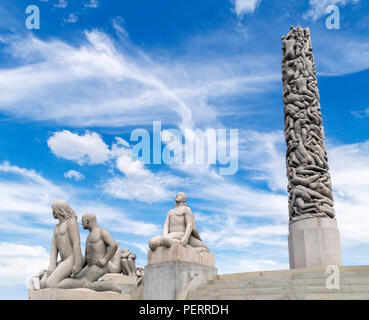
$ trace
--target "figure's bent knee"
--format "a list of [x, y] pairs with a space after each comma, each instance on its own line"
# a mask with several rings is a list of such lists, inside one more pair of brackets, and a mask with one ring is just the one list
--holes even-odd
[[156, 237], [155, 237], [150, 240], [148, 246], [149, 244], [149, 248], [153, 251], [155, 251], [157, 247], [161, 246], [162, 244], [162, 237], [160, 236]]
[[172, 243], [170, 238], [165, 236], [163, 236], [162, 239], [162, 245], [166, 247], [167, 248], [171, 247], [171, 245]]

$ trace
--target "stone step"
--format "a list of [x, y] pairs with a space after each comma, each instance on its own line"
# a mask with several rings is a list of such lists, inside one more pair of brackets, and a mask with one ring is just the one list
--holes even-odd
[[284, 300], [288, 299], [293, 300], [322, 300], [335, 299], [339, 300], [354, 299], [369, 299], [369, 266], [356, 266], [352, 267], [340, 267], [340, 289], [336, 290], [330, 290], [325, 287], [325, 282], [329, 275], [322, 270], [312, 270], [302, 269], [245, 273], [221, 275], [215, 280], [189, 293], [188, 299], [233, 300]]
[[[261, 281], [269, 280], [270, 281], [276, 279], [280, 280], [315, 279], [326, 279], [330, 274], [323, 272], [315, 272], [313, 273], [308, 273], [277, 275], [259, 275], [232, 277], [224, 277], [220, 276], [220, 277], [217, 281], [238, 281], [236, 282], [243, 281], [248, 281], [252, 280]], [[339, 274], [341, 279], [352, 278], [356, 278], [369, 279], [369, 272], [363, 271], [351, 271], [341, 272], [341, 270]]]
[[[299, 279], [294, 279], [290, 280], [286, 279], [262, 279], [258, 280], [254, 279], [238, 279], [240, 280], [232, 279], [221, 279], [214, 282], [214, 284], [208, 284], [214, 288], [224, 287], [245, 288], [258, 288], [279, 287], [292, 286], [294, 287], [311, 285], [309, 286], [325, 286], [326, 279], [328, 276], [327, 274], [325, 278]], [[340, 285], [342, 286], [360, 284], [365, 284], [369, 285], [369, 277], [362, 278], [358, 277], [340, 277]]]
[[[276, 278], [280, 279], [289, 278], [297, 279], [306, 278], [316, 278], [327, 277], [328, 274], [323, 270], [299, 269], [294, 269], [290, 270], [267, 271], [257, 272], [252, 272], [233, 274], [229, 274], [219, 275], [219, 279], [241, 279], [245, 278], [250, 279], [256, 278], [257, 279], [271, 279]], [[354, 266], [350, 267], [339, 267], [341, 277], [356, 277], [358, 276], [369, 277], [369, 266]]]
[[211, 295], [224, 295], [241, 296], [258, 295], [281, 294], [322, 294], [351, 293], [369, 293], [369, 285], [352, 285], [350, 286], [341, 286], [339, 290], [335, 289], [330, 290], [323, 286], [313, 286], [291, 287], [281, 287], [259, 288], [236, 288], [220, 287], [208, 286], [198, 290], [198, 292], [206, 296]]
[[369, 293], [337, 293], [333, 294], [284, 294], [262, 295], [253, 296], [251, 295], [248, 296], [220, 295], [205, 296], [201, 295], [193, 295], [189, 296], [188, 300], [369, 300]]

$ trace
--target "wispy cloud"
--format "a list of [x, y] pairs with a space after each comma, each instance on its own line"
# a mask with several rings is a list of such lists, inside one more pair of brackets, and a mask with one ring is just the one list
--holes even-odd
[[270, 61], [267, 57], [249, 58], [245, 56], [228, 60], [222, 60], [215, 64], [204, 58], [200, 61], [192, 62], [187, 60], [158, 63], [133, 45], [127, 40], [118, 47], [107, 35], [96, 31], [86, 32], [86, 41], [78, 48], [61, 41], [45, 41], [32, 37], [24, 40], [12, 38], [7, 42], [15, 58], [20, 59], [20, 67], [0, 71], [1, 86], [0, 109], [9, 114], [20, 115], [39, 121], [47, 120], [74, 126], [108, 126], [147, 125], [158, 119], [167, 124], [175, 124], [182, 128], [189, 128], [214, 122], [218, 114], [209, 100], [229, 97], [233, 94], [247, 93], [251, 95], [267, 89], [269, 84], [279, 82], [280, 75], [271, 73], [267, 66]]
[[337, 5], [344, 6], [348, 4], [354, 4], [359, 2], [361, 0], [309, 0], [310, 8], [304, 15], [305, 20], [306, 19], [311, 19], [314, 21], [326, 14], [326, 8], [330, 5]]
[[369, 108], [367, 108], [367, 109], [359, 111], [350, 111], [352, 115], [356, 116], [355, 117], [363, 119], [364, 118], [369, 117]]

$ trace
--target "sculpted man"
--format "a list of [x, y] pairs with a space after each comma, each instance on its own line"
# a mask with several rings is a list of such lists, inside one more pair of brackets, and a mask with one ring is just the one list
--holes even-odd
[[157, 247], [162, 246], [168, 248], [175, 244], [180, 244], [184, 247], [190, 246], [195, 249], [200, 253], [209, 251], [208, 247], [203, 243], [195, 224], [194, 216], [190, 208], [186, 204], [186, 196], [183, 192], [179, 192], [176, 196], [175, 207], [168, 212], [164, 226], [163, 235], [152, 238], [149, 242], [149, 246], [152, 251], [155, 251]]
[[81, 288], [88, 288], [97, 291], [115, 291], [121, 293], [120, 287], [115, 284], [108, 281], [97, 281], [100, 277], [109, 272], [109, 262], [113, 257], [118, 249], [118, 245], [111, 236], [109, 232], [97, 225], [97, 221], [96, 216], [92, 213], [87, 213], [82, 218], [83, 229], [88, 229], [90, 233], [86, 241], [86, 249], [84, 261], [84, 267], [80, 273], [72, 278], [66, 279], [60, 283], [57, 287], [62, 289]]
[[[53, 217], [59, 220], [59, 223], [55, 226], [52, 239], [52, 243], [50, 253], [50, 264], [46, 272], [42, 275], [42, 279], [40, 281], [40, 288], [54, 288], [63, 280], [79, 273], [81, 271], [83, 264], [83, 259], [80, 244], [80, 237], [76, 214], [66, 201], [59, 200], [52, 203]], [[57, 261], [58, 253], [60, 256], [60, 261]]]

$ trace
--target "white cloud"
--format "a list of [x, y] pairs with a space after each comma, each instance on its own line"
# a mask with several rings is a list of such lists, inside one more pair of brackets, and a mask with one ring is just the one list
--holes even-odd
[[99, 6], [99, 2], [96, 0], [90, 0], [89, 3], [85, 4], [85, 7], [92, 8], [97, 8]]
[[124, 177], [111, 177], [103, 186], [103, 190], [107, 193], [119, 199], [135, 200], [150, 203], [167, 200], [174, 194], [174, 191], [170, 191], [171, 187], [179, 185], [182, 180], [179, 178], [166, 173], [154, 173], [147, 169], [141, 161], [132, 159], [130, 149], [125, 149], [116, 160], [117, 169], [124, 174]]
[[64, 177], [69, 179], [73, 179], [77, 181], [83, 180], [85, 178], [83, 174], [77, 171], [73, 170], [69, 170], [69, 171], [64, 173]]
[[91, 165], [104, 163], [110, 159], [110, 151], [108, 147], [97, 133], [88, 131], [83, 135], [79, 135], [66, 130], [65, 130], [54, 133], [48, 140], [48, 145], [51, 150], [57, 157], [75, 161], [81, 165], [86, 163]]
[[353, 3], [354, 4], [359, 2], [361, 0], [309, 0], [310, 8], [304, 15], [305, 20], [306, 19], [311, 19], [314, 21], [326, 14], [326, 8], [330, 5], [336, 5], [345, 6], [345, 5]]
[[[51, 205], [55, 200], [64, 199], [70, 203], [79, 216], [87, 212], [94, 212], [108, 230], [137, 235], [153, 235], [158, 232], [158, 227], [153, 224], [130, 218], [130, 215], [122, 209], [116, 209], [100, 201], [90, 202], [79, 198], [81, 190], [77, 190], [68, 188], [68, 192], [62, 188], [55, 185], [32, 170], [17, 167], [5, 162], [0, 165], [0, 191], [2, 195], [2, 200], [0, 203], [0, 229], [2, 233], [13, 234], [20, 234], [32, 236], [34, 240], [36, 234], [38, 238], [50, 240], [51, 234], [50, 226], [54, 224], [54, 219], [52, 216]], [[91, 190], [82, 190], [82, 192], [91, 192]], [[41, 228], [38, 224], [45, 226], [46, 228]]]
[[[181, 128], [191, 128], [213, 123], [218, 115], [222, 115], [231, 113], [228, 103], [224, 103], [224, 110], [215, 108], [208, 100], [222, 101], [233, 94], [247, 93], [251, 96], [269, 89], [271, 84], [278, 83], [281, 75], [277, 67], [275, 75], [269, 65], [275, 60], [266, 56], [248, 57], [244, 54], [226, 59], [215, 57], [219, 62], [199, 54], [200, 62], [180, 56], [179, 60], [152, 58], [135, 46], [124, 37], [117, 45], [107, 35], [96, 31], [85, 32], [86, 38], [77, 48], [59, 40], [44, 41], [31, 36], [27, 39], [14, 37], [6, 39], [7, 51], [19, 61], [19, 66], [11, 69], [0, 69], [0, 109], [11, 115], [18, 115], [38, 121], [54, 121], [61, 124], [80, 127], [103, 126], [147, 125], [159, 119], [168, 125], [175, 125]], [[195, 39], [195, 44], [189, 42], [188, 47], [196, 45], [201, 40]]]
[[256, 180], [262, 180], [267, 181], [269, 188], [274, 191], [285, 191], [287, 184], [285, 157], [285, 148], [286, 150], [283, 131], [277, 131], [266, 133], [257, 132], [257, 131], [248, 130], [246, 131], [241, 131], [240, 144], [240, 155], [241, 167], [254, 173], [250, 176]]
[[343, 244], [349, 246], [357, 245], [363, 243], [369, 243], [369, 235], [367, 231], [369, 227], [369, 220], [367, 219], [369, 204], [369, 140], [361, 143], [350, 144], [335, 146], [329, 148], [329, 160], [334, 191], [336, 214]]
[[238, 16], [242, 16], [246, 13], [253, 13], [257, 6], [261, 1], [262, 0], [235, 0], [235, 9], [236, 13]]
[[[16, 218], [21, 219], [22, 215], [31, 216], [38, 222], [46, 223], [51, 215], [51, 205], [54, 200], [59, 199], [69, 200], [69, 195], [60, 188], [44, 178], [33, 170], [30, 170], [11, 165], [7, 162], [0, 163], [0, 191], [2, 195], [2, 200], [0, 203], [0, 212], [2, 212], [2, 218], [9, 218], [6, 223], [11, 223], [17, 220]], [[16, 229], [20, 229], [24, 222], [23, 220]], [[2, 223], [0, 228], [6, 229]]]
[[46, 249], [40, 246], [32, 246], [21, 244], [16, 244], [5, 242], [0, 242], [0, 272], [2, 276], [0, 279], [0, 287], [24, 285], [26, 287], [29, 278], [43, 269], [46, 269], [49, 263], [49, 255]]
[[68, 16], [68, 18], [64, 18], [63, 21], [66, 23], [76, 23], [78, 20], [78, 16], [76, 14], [72, 13], [71, 12]]

